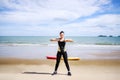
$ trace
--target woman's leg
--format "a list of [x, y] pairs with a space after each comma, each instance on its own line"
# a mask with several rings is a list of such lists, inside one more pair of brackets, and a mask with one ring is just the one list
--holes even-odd
[[57, 52], [57, 56], [55, 68], [55, 71], [57, 71], [60, 61], [61, 57], [61, 53], [59, 52]]
[[63, 55], [64, 60], [67, 70], [70, 71], [70, 68], [68, 62], [68, 61], [67, 57], [68, 59], [67, 52], [64, 52]]
[[57, 52], [57, 57], [56, 61], [55, 70], [52, 74], [53, 75], [57, 74], [57, 70], [60, 62], [61, 57], [61, 53], [59, 52]]
[[64, 60], [66, 67], [68, 71], [68, 75], [71, 76], [70, 68], [68, 62], [68, 58], [67, 60], [68, 56], [67, 58], [67, 52], [64, 52], [63, 55]]

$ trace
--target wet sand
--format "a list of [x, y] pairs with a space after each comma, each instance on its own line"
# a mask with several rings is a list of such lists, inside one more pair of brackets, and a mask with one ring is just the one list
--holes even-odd
[[99, 59], [89, 60], [85, 60], [73, 61], [69, 61], [70, 66], [71, 68], [72, 76], [67, 76], [67, 71], [64, 63], [62, 59], [61, 62], [59, 66], [58, 73], [57, 75], [52, 76], [51, 73], [53, 72], [55, 63], [55, 60], [37, 59], [24, 59], [6, 58], [0, 58], [0, 80], [81, 80], [79, 79], [84, 80], [119, 80], [120, 78], [120, 60], [116, 59], [112, 60], [114, 59], [97, 60]]

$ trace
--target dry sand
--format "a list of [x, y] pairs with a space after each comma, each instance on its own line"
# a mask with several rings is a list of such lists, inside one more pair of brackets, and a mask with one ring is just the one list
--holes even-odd
[[55, 60], [34, 60], [12, 59], [8, 58], [10, 59], [0, 59], [0, 80], [120, 80], [120, 60], [87, 60], [73, 61], [69, 61], [70, 66], [71, 68], [72, 76], [67, 76], [67, 71], [65, 65], [63, 61], [61, 61], [58, 71], [58, 74], [53, 76], [50, 74], [53, 72], [55, 63]]

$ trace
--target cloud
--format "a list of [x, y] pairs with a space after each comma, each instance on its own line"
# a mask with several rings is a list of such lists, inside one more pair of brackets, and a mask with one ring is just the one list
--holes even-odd
[[69, 24], [67, 24], [65, 25], [67, 29], [72, 30], [70, 31], [75, 33], [73, 34], [91, 35], [98, 35], [103, 34], [107, 35], [111, 34], [116, 35], [120, 34], [120, 22], [119, 24], [120, 20], [120, 17], [119, 19], [120, 15], [118, 14], [119, 15], [111, 14], [103, 14], [105, 15], [101, 15], [93, 18], [86, 19], [85, 21], [81, 22], [76, 22]]
[[[93, 26], [97, 26], [97, 24], [99, 28], [100, 26], [99, 25], [107, 26], [119, 24], [120, 20], [119, 18], [120, 16], [119, 14], [115, 15], [117, 14], [103, 14], [105, 15], [101, 15], [93, 18], [89, 18], [84, 21], [85, 22], [80, 22], [79, 25], [86, 26], [91, 26], [91, 25]], [[76, 24], [76, 23], [75, 22], [75, 24]], [[78, 24], [77, 23], [77, 25], [78, 25]]]
[[0, 0], [0, 34], [5, 35], [3, 34], [7, 35], [11, 34], [12, 35], [16, 34], [19, 35], [53, 35], [60, 31], [60, 30], [64, 30], [66, 33], [66, 35], [89, 35], [108, 34], [120, 34], [120, 30], [118, 29], [120, 25], [119, 23], [120, 21], [119, 16], [120, 18], [120, 15], [118, 14], [110, 14], [105, 11], [111, 10], [113, 12], [112, 1], [110, 0], [68, 0]]
[[[0, 7], [4, 9], [3, 13], [5, 14], [0, 14], [0, 21], [5, 21], [13, 23], [20, 23], [24, 24], [28, 22], [30, 22], [32, 24], [49, 23], [48, 24], [52, 22], [53, 24], [54, 22], [54, 21], [58, 23], [72, 21], [76, 19], [84, 16], [88, 16], [100, 11], [102, 8], [100, 6], [109, 4], [110, 3], [109, 0], [86, 0], [88, 1], [80, 0], [49, 0], [18, 0], [1, 0], [0, 3]], [[11, 10], [12, 11], [8, 11], [8, 9]], [[7, 11], [4, 10], [6, 10], [7, 8]], [[65, 4], [66, 3], [68, 4]]]

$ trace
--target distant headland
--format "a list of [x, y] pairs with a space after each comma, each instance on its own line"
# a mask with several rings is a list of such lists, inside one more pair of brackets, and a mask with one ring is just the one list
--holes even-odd
[[110, 35], [106, 36], [108, 35], [98, 35], [98, 37], [120, 37], [120, 35], [116, 36]]

